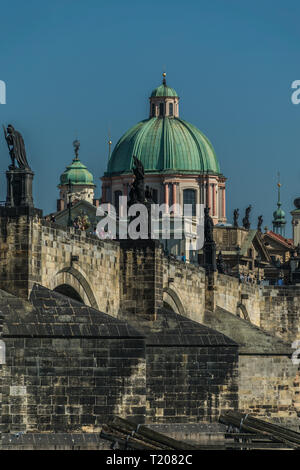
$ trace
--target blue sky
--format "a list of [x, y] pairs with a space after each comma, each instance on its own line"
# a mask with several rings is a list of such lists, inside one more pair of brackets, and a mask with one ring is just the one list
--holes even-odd
[[[281, 174], [283, 207], [288, 214], [288, 236], [291, 232], [289, 211], [293, 209], [293, 199], [300, 194], [300, 107], [291, 103], [291, 82], [300, 78], [299, 55], [300, 30], [299, 25], [300, 5], [298, 1], [185, 0], [145, 1], [95, 0], [25, 1], [14, 0], [13, 5], [2, 2], [0, 24], [0, 78], [7, 84], [7, 105], [0, 105], [0, 121], [5, 124], [12, 123], [24, 136], [29, 161], [35, 173], [34, 188], [35, 204], [47, 213], [56, 209], [58, 177], [73, 158], [72, 142], [77, 135], [81, 142], [80, 157], [94, 175], [97, 186], [96, 196], [100, 195], [100, 180], [107, 164], [109, 131], [114, 145], [126, 129], [148, 116], [148, 96], [161, 81], [161, 73], [166, 67], [168, 84], [175, 88], [181, 98], [180, 116], [202, 129], [214, 145], [223, 173], [227, 178], [227, 214], [230, 222], [235, 206], [242, 212], [249, 203], [253, 205], [252, 222], [256, 226], [257, 215], [264, 214], [264, 225], [271, 227], [272, 213], [276, 206], [276, 191], [277, 171]], [[5, 200], [5, 170], [9, 162], [5, 141], [0, 137], [0, 199]]]

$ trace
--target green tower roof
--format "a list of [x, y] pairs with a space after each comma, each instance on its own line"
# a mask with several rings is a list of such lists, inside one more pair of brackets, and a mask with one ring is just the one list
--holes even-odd
[[85, 165], [81, 163], [79, 159], [75, 156], [71, 165], [67, 166], [66, 169], [60, 177], [60, 185], [66, 185], [70, 181], [72, 185], [89, 185], [94, 186], [93, 175], [90, 173]]
[[274, 229], [275, 228], [284, 227], [286, 223], [285, 214], [285, 212], [281, 208], [280, 193], [280, 189], [281, 185], [279, 181], [277, 184], [278, 190], [278, 197], [277, 208], [273, 213], [273, 221], [272, 221]]
[[172, 117], [154, 117], [140, 122], [128, 130], [120, 139], [117, 143], [109, 160], [106, 175], [125, 173], [130, 173], [133, 166], [133, 155], [140, 159], [144, 166], [146, 172], [156, 173], [160, 172], [171, 173], [179, 172], [194, 173], [208, 172], [220, 174], [220, 168], [212, 145], [205, 135], [201, 131], [191, 124], [181, 119]]
[[165, 84], [162, 84], [153, 90], [151, 94], [151, 97], [178, 97], [177, 93], [176, 92], [173, 88], [169, 87]]

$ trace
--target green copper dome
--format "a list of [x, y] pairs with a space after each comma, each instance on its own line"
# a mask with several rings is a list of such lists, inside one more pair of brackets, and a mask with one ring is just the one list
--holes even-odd
[[273, 213], [273, 220], [272, 222], [273, 226], [273, 230], [274, 232], [284, 236], [286, 222], [285, 213], [281, 208], [280, 193], [280, 191], [281, 185], [279, 181], [277, 185], [278, 189], [278, 197], [277, 208]]
[[273, 223], [285, 224], [286, 222], [285, 216], [285, 212], [280, 208], [280, 204], [278, 208], [278, 209], [273, 212], [273, 219], [274, 217]]
[[144, 166], [146, 172], [156, 173], [160, 172], [171, 173], [179, 172], [194, 173], [208, 172], [213, 173], [220, 174], [220, 168], [212, 145], [205, 135], [193, 125], [181, 119], [173, 117], [154, 117], [140, 122], [127, 131], [121, 138], [116, 145], [109, 161], [106, 175], [125, 173], [130, 173], [133, 166], [133, 155], [140, 159]]
[[60, 177], [60, 185], [64, 185], [68, 184], [70, 179], [71, 184], [76, 185], [90, 185], [94, 186], [93, 175], [88, 171], [86, 166], [80, 162], [79, 158], [74, 158], [72, 164], [66, 167], [66, 169]]
[[178, 97], [177, 93], [176, 92], [173, 88], [169, 87], [165, 84], [162, 84], [153, 90], [151, 94], [151, 97]]

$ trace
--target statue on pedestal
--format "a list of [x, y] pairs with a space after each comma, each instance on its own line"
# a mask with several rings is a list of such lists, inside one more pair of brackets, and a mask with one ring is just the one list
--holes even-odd
[[260, 233], [262, 231], [261, 228], [263, 221], [263, 217], [261, 214], [258, 218], [258, 222], [257, 229]]
[[250, 229], [250, 219], [249, 221], [250, 212], [252, 207], [250, 204], [246, 209], [245, 213], [245, 217], [243, 219], [243, 227], [248, 230]]
[[[8, 148], [11, 159], [11, 164], [6, 172], [7, 180], [7, 194], [5, 206], [11, 208], [23, 207], [33, 208], [32, 187], [32, 182], [34, 174], [30, 168], [27, 160], [24, 141], [21, 133], [15, 130], [13, 126], [9, 124], [6, 129], [3, 125], [5, 139], [7, 143]], [[15, 165], [17, 161], [18, 166]]]
[[234, 210], [233, 217], [234, 219], [233, 224], [233, 225], [236, 229], [238, 226], [239, 210], [238, 208]]
[[5, 138], [7, 143], [12, 162], [12, 167], [15, 168], [15, 159], [18, 164], [20, 169], [30, 169], [27, 159], [26, 154], [24, 141], [22, 136], [20, 132], [16, 131], [13, 126], [9, 124], [6, 130], [4, 126], [3, 126]]
[[134, 163], [133, 172], [135, 176], [135, 179], [131, 187], [129, 194], [129, 205], [131, 205], [137, 203], [145, 203], [145, 199], [144, 176], [144, 168], [142, 162], [135, 156], [133, 156]]
[[204, 207], [204, 236], [203, 255], [203, 259], [205, 268], [207, 273], [216, 272], [216, 245], [213, 238], [213, 228], [214, 226], [213, 221], [209, 214], [209, 207]]

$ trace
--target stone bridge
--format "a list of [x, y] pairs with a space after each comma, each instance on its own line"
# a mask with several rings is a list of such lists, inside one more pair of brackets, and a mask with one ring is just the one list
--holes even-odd
[[158, 309], [163, 306], [198, 322], [204, 322], [205, 309], [214, 311], [218, 306], [288, 341], [293, 341], [300, 338], [299, 316], [300, 298], [300, 287], [262, 287], [239, 283], [235, 278], [219, 274], [207, 277], [203, 268], [165, 257], [158, 241], [126, 241], [118, 242], [109, 240], [101, 241], [95, 236], [70, 228], [66, 229], [40, 219], [38, 212], [34, 209], [23, 213], [10, 213], [7, 209], [0, 214], [0, 288], [18, 296], [28, 298], [35, 283], [57, 291], [97, 309], [116, 317], [123, 311], [144, 315], [155, 315]]

